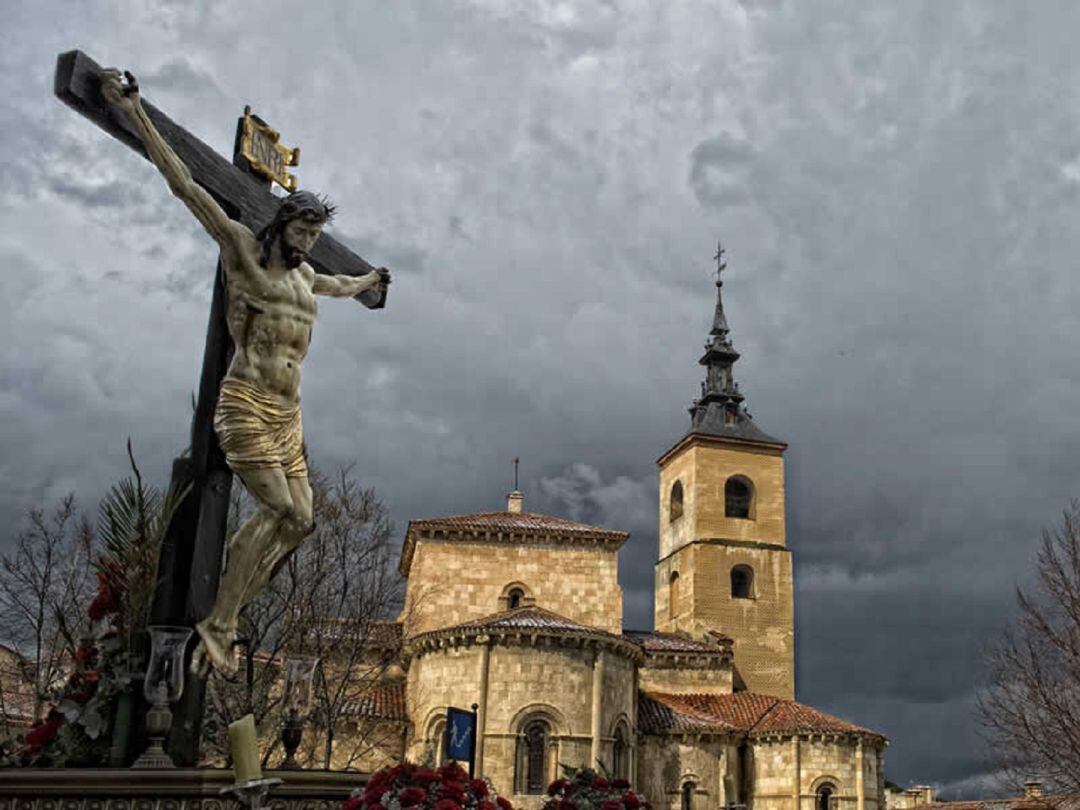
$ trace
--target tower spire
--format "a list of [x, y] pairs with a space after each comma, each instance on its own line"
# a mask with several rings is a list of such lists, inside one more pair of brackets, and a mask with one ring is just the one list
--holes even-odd
[[740, 356], [733, 346], [730, 337], [730, 330], [724, 310], [722, 297], [723, 273], [727, 267], [722, 244], [718, 241], [716, 254], [713, 258], [716, 262], [716, 301], [712, 326], [700, 363], [706, 370], [705, 380], [701, 383], [701, 395], [690, 407], [691, 425], [689, 432], [768, 442], [773, 443], [777, 441], [758, 429], [745, 407], [745, 400], [733, 375], [733, 366]]
[[722, 274], [727, 265], [723, 257], [725, 252], [720, 242], [717, 241], [717, 254], [713, 257], [717, 264], [716, 277], [717, 297], [712, 328], [709, 335], [727, 337], [729, 329], [724, 311], [721, 292], [722, 284]]

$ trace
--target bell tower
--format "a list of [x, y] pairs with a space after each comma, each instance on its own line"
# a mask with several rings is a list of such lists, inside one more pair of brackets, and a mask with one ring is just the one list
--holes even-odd
[[731, 370], [739, 355], [732, 346], [722, 300], [723, 249], [718, 245], [715, 313], [712, 326], [700, 364], [706, 369], [700, 397], [692, 403], [690, 430], [659, 459], [659, 558], [655, 568], [655, 628], [661, 631], [686, 633], [699, 639], [718, 634], [734, 639], [734, 688], [786, 698], [794, 698], [794, 625], [791, 551], [786, 546], [783, 454], [787, 444], [764, 433], [753, 422]]

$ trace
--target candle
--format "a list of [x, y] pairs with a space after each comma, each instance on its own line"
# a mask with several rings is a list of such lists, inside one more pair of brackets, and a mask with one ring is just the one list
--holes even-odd
[[231, 750], [236, 782], [240, 783], [262, 779], [256, 729], [253, 715], [249, 714], [230, 724], [228, 728]]

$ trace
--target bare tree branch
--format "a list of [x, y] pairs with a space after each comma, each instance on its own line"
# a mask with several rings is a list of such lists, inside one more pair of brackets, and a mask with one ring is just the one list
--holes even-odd
[[1074, 501], [1064, 513], [1060, 527], [1044, 530], [1036, 561], [1036, 581], [1033, 593], [1017, 589], [1018, 619], [987, 651], [988, 686], [979, 695], [977, 707], [983, 732], [1002, 769], [1018, 784], [1037, 776], [1057, 790], [1068, 793], [1080, 792], [1080, 501]]

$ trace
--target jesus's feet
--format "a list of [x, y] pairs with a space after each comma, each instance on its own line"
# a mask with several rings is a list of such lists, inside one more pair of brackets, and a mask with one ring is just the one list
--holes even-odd
[[203, 677], [208, 674], [209, 666], [229, 677], [237, 672], [237, 663], [233, 648], [233, 632], [219, 627], [208, 618], [196, 624], [196, 630], [202, 638], [192, 657], [191, 671]]

